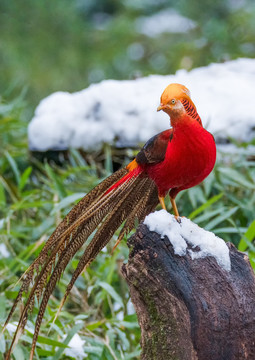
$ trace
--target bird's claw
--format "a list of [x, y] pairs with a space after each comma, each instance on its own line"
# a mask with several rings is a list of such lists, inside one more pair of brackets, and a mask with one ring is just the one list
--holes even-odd
[[181, 223], [181, 219], [186, 217], [184, 216], [178, 216], [180, 215], [176, 216], [177, 215], [174, 216], [176, 220], [180, 225]]
[[181, 222], [181, 217], [179, 216], [175, 216], [176, 221], [180, 224]]

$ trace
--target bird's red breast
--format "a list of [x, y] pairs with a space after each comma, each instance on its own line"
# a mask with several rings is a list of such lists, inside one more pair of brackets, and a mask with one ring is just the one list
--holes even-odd
[[203, 181], [213, 169], [216, 159], [216, 148], [213, 136], [198, 123], [190, 122], [188, 117], [186, 114], [181, 120], [179, 124], [174, 127], [172, 135], [168, 142], [164, 160], [161, 162], [154, 164], [146, 165], [146, 171], [150, 178], [154, 180], [159, 190], [159, 194], [163, 196], [171, 189], [175, 189], [175, 195], [180, 191], [196, 185]]

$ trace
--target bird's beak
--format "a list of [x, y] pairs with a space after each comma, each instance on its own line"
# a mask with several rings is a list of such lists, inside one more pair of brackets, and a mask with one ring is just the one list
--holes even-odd
[[157, 112], [163, 110], [164, 108], [162, 104], [159, 106], [158, 105]]
[[162, 104], [161, 103], [159, 107], [158, 105], [157, 111], [159, 111], [169, 109], [169, 105], [165, 104], [167, 105]]

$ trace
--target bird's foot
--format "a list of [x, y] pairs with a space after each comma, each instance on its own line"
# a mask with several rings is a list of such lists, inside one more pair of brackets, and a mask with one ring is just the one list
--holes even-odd
[[181, 219], [186, 217], [184, 216], [178, 216], [180, 215], [176, 216], [177, 215], [174, 216], [176, 221], [180, 224], [181, 224]]
[[179, 216], [174, 216], [176, 221], [180, 224], [181, 222], [181, 217]]

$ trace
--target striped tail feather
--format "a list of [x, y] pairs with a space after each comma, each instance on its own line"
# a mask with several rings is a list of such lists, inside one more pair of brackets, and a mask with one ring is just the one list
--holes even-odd
[[[86, 212], [86, 208], [90, 206], [97, 201], [99, 197], [103, 195], [107, 189], [117, 182], [124, 176], [128, 174], [128, 170], [125, 168], [123, 168], [114, 173], [99, 184], [93, 189], [75, 206], [72, 209], [68, 214], [57, 227], [45, 244], [42, 250], [39, 255], [22, 276], [23, 283], [22, 284], [18, 294], [14, 302], [4, 326], [2, 332], [4, 331], [12, 315], [21, 299], [24, 292], [28, 292], [30, 284], [34, 281], [35, 275], [39, 273], [39, 269], [45, 264], [46, 259], [48, 259], [48, 255], [54, 248], [63, 233], [68, 230], [70, 226], [80, 217], [83, 212]], [[61, 249], [59, 249], [59, 256], [61, 253]], [[47, 270], [43, 272], [47, 275]], [[48, 263], [50, 266], [50, 261]]]
[[[128, 198], [119, 203], [115, 208], [113, 212], [108, 215], [104, 223], [103, 222], [94, 237], [84, 252], [78, 264], [68, 285], [56, 316], [57, 317], [63, 306], [65, 301], [78, 277], [90, 264], [109, 241], [126, 218], [125, 223], [119, 235], [117, 242], [119, 243], [127, 233], [131, 231], [134, 227], [136, 218], [140, 221], [156, 207], [158, 203], [157, 189], [149, 178], [145, 178], [141, 181], [137, 182], [139, 184]], [[132, 211], [128, 213], [129, 208], [134, 201], [138, 203], [134, 206]], [[143, 195], [141, 194], [141, 190], [147, 188]]]
[[[155, 208], [158, 202], [157, 188], [153, 181], [145, 176], [139, 169], [129, 170], [125, 168], [116, 172], [94, 188], [74, 207], [59, 225], [50, 237], [36, 260], [31, 265], [23, 276], [23, 283], [4, 326], [5, 328], [22, 297], [23, 292], [30, 292], [23, 310], [9, 350], [5, 360], [10, 359], [11, 352], [25, 328], [29, 313], [33, 308], [36, 297], [40, 303], [39, 311], [37, 316], [30, 357], [32, 359], [45, 310], [50, 297], [57, 283], [69, 262], [86, 241], [91, 234], [99, 227], [93, 238], [86, 248], [71, 279], [61, 303], [62, 307], [76, 280], [81, 273], [95, 258], [102, 249], [110, 240], [118, 228], [125, 222], [119, 236], [119, 241], [134, 227], [136, 218], [140, 221]], [[31, 283], [34, 283], [30, 291]]]

